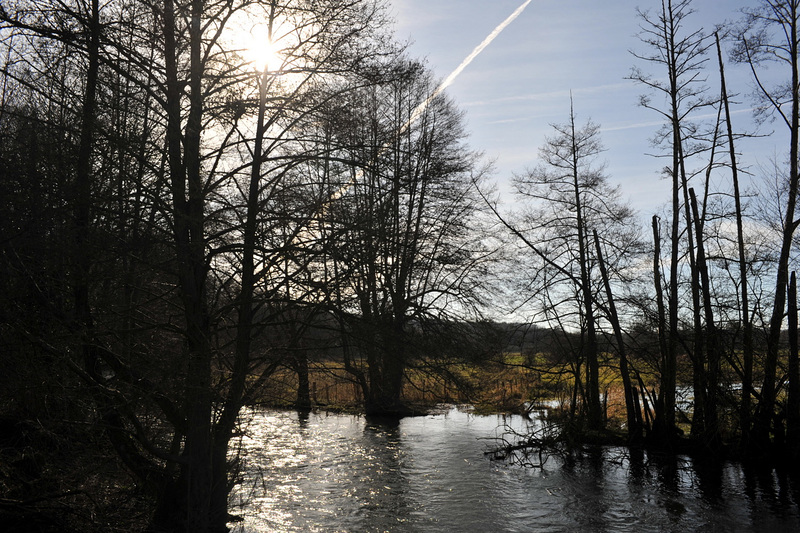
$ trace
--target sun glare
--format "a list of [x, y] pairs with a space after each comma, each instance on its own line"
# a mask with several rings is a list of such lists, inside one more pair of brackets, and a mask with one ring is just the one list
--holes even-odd
[[266, 28], [254, 28], [248, 35], [249, 42], [245, 49], [245, 57], [247, 61], [252, 63], [254, 67], [260, 71], [265, 69], [276, 70], [280, 67], [279, 47], [270, 39]]
[[250, 65], [255, 69], [259, 71], [267, 70], [278, 70], [281, 66], [282, 59], [280, 55], [280, 46], [271, 39], [266, 25], [253, 25], [249, 29], [244, 27], [237, 31], [232, 40], [235, 47], [246, 63]]

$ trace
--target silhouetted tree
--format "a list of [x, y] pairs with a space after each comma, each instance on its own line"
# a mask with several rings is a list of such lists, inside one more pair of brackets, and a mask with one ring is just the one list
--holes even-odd
[[[318, 109], [320, 86], [370, 67], [370, 56], [394, 53], [384, 36], [382, 3], [369, 0], [313, 2], [303, 0], [209, 3], [196, 0], [162, 0], [155, 5], [137, 1], [39, 3], [34, 0], [3, 6], [0, 17], [7, 68], [2, 72], [4, 88], [14, 84], [37, 101], [30, 109], [51, 109], [63, 138], [51, 144], [63, 152], [58, 168], [63, 180], [52, 210], [63, 218], [52, 227], [69, 246], [54, 249], [66, 259], [58, 293], [41, 292], [40, 274], [29, 281], [42, 306], [59, 319], [60, 335], [26, 335], [30, 325], [16, 320], [14, 332], [57, 356], [84, 382], [96, 406], [96, 411], [118, 455], [156, 505], [151, 528], [187, 531], [226, 531], [227, 500], [231, 485], [228, 450], [241, 408], [252, 394], [247, 377], [274, 368], [274, 363], [252, 355], [251, 340], [286, 307], [286, 279], [299, 278], [308, 262], [295, 238], [318, 204], [319, 191], [299, 178], [298, 165], [314, 156], [293, 134]], [[257, 81], [236, 40], [248, 18], [263, 16], [274, 32], [265, 38], [282, 41], [283, 63], [261, 71]], [[15, 274], [14, 287], [25, 288], [29, 259], [16, 253], [17, 238], [4, 255], [4, 271]], [[59, 63], [48, 64], [49, 57], [30, 53], [36, 49], [59, 54]], [[17, 105], [4, 98], [1, 120]], [[16, 165], [16, 156], [3, 154], [3, 165]], [[64, 65], [52, 75], [30, 76], [27, 71], [44, 73]]]
[[444, 95], [432, 97], [435, 88], [430, 73], [419, 63], [403, 59], [391, 64], [387, 77], [370, 87], [352, 93], [344, 103], [351, 114], [346, 119], [340, 108], [331, 110], [339, 119], [332, 131], [333, 155], [324, 163], [333, 185], [330, 202], [325, 206], [321, 225], [325, 238], [326, 270], [337, 288], [330, 294], [346, 336], [345, 367], [362, 389], [367, 413], [397, 416], [409, 412], [401, 396], [407, 366], [421, 355], [414, 339], [426, 333], [426, 325], [475, 317], [481, 304], [484, 267], [493, 252], [486, 245], [472, 181], [479, 180], [476, 155], [465, 148], [462, 115]]
[[[662, 355], [661, 381], [656, 413], [656, 428], [668, 442], [676, 435], [675, 426], [677, 354], [680, 345], [679, 318], [680, 301], [679, 290], [680, 267], [682, 258], [680, 240], [682, 231], [686, 236], [691, 281], [692, 313], [694, 330], [699, 333], [702, 329], [699, 287], [699, 274], [695, 264], [694, 237], [688, 192], [687, 160], [698, 150], [686, 141], [697, 136], [697, 124], [686, 119], [691, 113], [709, 104], [699, 73], [706, 61], [707, 39], [701, 30], [687, 31], [684, 22], [693, 12], [690, 0], [662, 0], [660, 9], [653, 13], [639, 10], [639, 16], [642, 21], [640, 39], [649, 51], [642, 53], [633, 52], [634, 57], [664, 71], [654, 76], [646, 73], [638, 67], [632, 69], [630, 78], [643, 85], [660, 99], [654, 102], [650, 94], [640, 97], [640, 105], [655, 111], [664, 118], [666, 124], [654, 140], [654, 144], [666, 146], [671, 163], [664, 171], [672, 180], [669, 275], [667, 282], [667, 323], [658, 327], [667, 331], [666, 353]], [[692, 356], [696, 377], [701, 376], [704, 358], [701, 337], [696, 335]], [[699, 380], [694, 387], [696, 396], [701, 397], [703, 393]], [[696, 410], [697, 423], [701, 424], [702, 410]], [[684, 225], [681, 231], [681, 208], [684, 212]]]
[[[798, 190], [798, 147], [800, 140], [800, 75], [798, 64], [798, 47], [800, 43], [800, 3], [794, 0], [784, 1], [761, 0], [757, 7], [745, 10], [745, 17], [734, 54], [735, 59], [750, 66], [756, 84], [759, 104], [758, 112], [763, 116], [776, 116], [789, 129], [789, 170], [786, 184], [788, 192], [782, 216], [782, 230], [780, 251], [775, 282], [774, 300], [770, 317], [766, 359], [764, 363], [764, 379], [753, 431], [753, 445], [762, 451], [766, 449], [773, 424], [777, 391], [776, 378], [780, 336], [785, 312], [785, 305], [789, 274], [788, 266], [793, 237], [798, 223], [796, 219], [796, 205]], [[777, 62], [787, 69], [786, 80], [771, 87], [762, 78], [759, 67], [771, 62]]]
[[604, 423], [600, 400], [599, 373], [598, 314], [596, 301], [604, 286], [596, 269], [598, 260], [591, 238], [593, 230], [600, 233], [610, 252], [604, 265], [608, 272], [617, 274], [624, 254], [634, 250], [636, 239], [633, 227], [633, 212], [619, 200], [619, 189], [611, 186], [596, 160], [603, 149], [599, 137], [599, 126], [591, 122], [579, 127], [571, 106], [568, 123], [552, 125], [555, 133], [540, 150], [541, 165], [514, 179], [518, 194], [529, 209], [513, 230], [523, 238], [536, 263], [528, 290], [538, 294], [547, 319], [561, 325], [574, 328], [581, 332], [580, 343], [575, 349], [579, 368], [584, 361], [586, 370], [584, 398], [588, 428], [601, 429]]

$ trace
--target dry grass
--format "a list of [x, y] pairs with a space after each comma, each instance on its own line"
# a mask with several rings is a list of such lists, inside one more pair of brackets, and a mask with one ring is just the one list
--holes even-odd
[[[570, 403], [574, 381], [573, 376], [557, 365], [547, 363], [543, 356], [538, 356], [535, 361], [526, 360], [518, 354], [506, 354], [501, 359], [477, 364], [460, 363], [447, 366], [447, 372], [434, 373], [422, 368], [408, 370], [403, 396], [408, 404], [428, 409], [442, 403], [468, 403], [474, 405], [478, 412], [523, 412], [527, 406], [545, 403], [566, 406]], [[328, 361], [314, 364], [309, 372], [310, 393], [312, 405], [322, 408], [357, 412], [363, 408], [363, 396], [360, 387], [339, 362]], [[298, 383], [296, 372], [283, 369], [273, 374], [260, 400], [265, 404], [285, 407], [295, 405]], [[616, 369], [604, 366], [601, 376], [601, 392], [606, 393], [606, 411], [611, 424], [622, 423], [626, 417], [621, 379]]]

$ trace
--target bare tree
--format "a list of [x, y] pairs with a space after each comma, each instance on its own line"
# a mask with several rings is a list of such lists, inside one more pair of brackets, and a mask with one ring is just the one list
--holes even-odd
[[[657, 428], [668, 441], [675, 435], [675, 397], [677, 352], [680, 346], [679, 321], [679, 282], [681, 258], [680, 239], [682, 232], [686, 235], [690, 270], [692, 278], [692, 314], [695, 331], [701, 331], [699, 277], [694, 258], [694, 236], [688, 191], [687, 160], [700, 148], [690, 146], [687, 140], [697, 136], [696, 125], [686, 119], [695, 111], [709, 104], [701, 76], [708, 46], [703, 30], [685, 31], [685, 21], [692, 13], [691, 0], [662, 0], [661, 9], [654, 13], [638, 11], [642, 22], [640, 39], [650, 50], [646, 53], [632, 53], [637, 58], [665, 71], [654, 77], [637, 67], [632, 69], [630, 78], [645, 86], [663, 101], [653, 102], [650, 95], [640, 97], [640, 105], [655, 111], [663, 117], [666, 123], [653, 142], [657, 145], [666, 145], [671, 162], [664, 172], [672, 179], [672, 192], [670, 232], [670, 272], [667, 289], [668, 308], [667, 338], [656, 417]], [[694, 346], [693, 357], [697, 374], [702, 366], [702, 346], [698, 337]], [[684, 209], [684, 226], [681, 230], [680, 212]]]
[[740, 313], [743, 330], [742, 396], [740, 408], [740, 425], [743, 443], [748, 443], [751, 419], [751, 404], [753, 376], [753, 327], [750, 306], [750, 298], [747, 273], [748, 267], [745, 248], [742, 197], [739, 180], [739, 171], [736, 154], [728, 91], [727, 87], [719, 35], [715, 32], [715, 38], [719, 65], [721, 89], [721, 104], [724, 112], [735, 206], [735, 214], [737, 230], [737, 242], [739, 269], [740, 303]]
[[336, 186], [321, 223], [326, 237], [326, 271], [333, 277], [336, 290], [330, 295], [346, 336], [345, 367], [362, 390], [367, 413], [397, 416], [410, 412], [401, 395], [407, 367], [420, 359], [420, 343], [429, 329], [447, 321], [475, 319], [480, 308], [485, 265], [493, 253], [482, 241], [480, 214], [472, 185], [479, 172], [476, 155], [465, 147], [462, 115], [444, 95], [431, 97], [435, 88], [430, 73], [418, 62], [401, 59], [389, 65], [388, 77], [369, 87], [352, 93], [344, 103], [352, 114], [346, 118], [339, 108], [330, 110], [341, 120], [331, 134], [335, 150], [323, 164]]
[[581, 332], [580, 345], [576, 348], [579, 355], [578, 369], [584, 361], [586, 371], [584, 396], [588, 428], [601, 429], [604, 423], [600, 401], [599, 368], [597, 293], [602, 291], [603, 285], [595, 269], [598, 261], [591, 242], [592, 231], [598, 231], [607, 245], [613, 244], [613, 252], [603, 264], [610, 272], [620, 267], [621, 251], [632, 244], [635, 233], [631, 229], [633, 212], [619, 201], [619, 189], [610, 186], [601, 166], [596, 166], [596, 159], [603, 150], [599, 136], [599, 126], [591, 122], [579, 127], [571, 105], [569, 119], [565, 124], [552, 124], [555, 133], [540, 150], [541, 164], [527, 173], [514, 179], [518, 194], [530, 208], [515, 229], [539, 262], [531, 290], [541, 294], [549, 304], [544, 307], [558, 323], [569, 324]]
[[[798, 222], [796, 218], [796, 205], [798, 190], [798, 164], [800, 133], [800, 77], [798, 58], [798, 47], [800, 43], [800, 2], [793, 0], [784, 1], [762, 0], [757, 7], [745, 10], [745, 17], [734, 52], [734, 59], [749, 65], [754, 78], [759, 106], [758, 111], [761, 117], [774, 116], [789, 129], [789, 168], [786, 186], [788, 192], [783, 205], [780, 252], [777, 264], [774, 297], [769, 324], [766, 358], [764, 364], [764, 379], [756, 418], [754, 422], [752, 444], [758, 450], [765, 451], [768, 446], [770, 432], [774, 426], [777, 389], [776, 379], [780, 336], [784, 317], [789, 273], [789, 259], [794, 235]], [[775, 61], [787, 70], [785, 81], [770, 87], [762, 76], [760, 68]]]
[[[383, 33], [382, 3], [374, 1], [310, 2], [303, 0], [222, 2], [163, 0], [154, 5], [134, 0], [109, 2], [64, 2], [55, 7], [31, 2], [1, 8], [0, 21], [21, 37], [2, 49], [13, 55], [25, 55], [21, 45], [38, 39], [79, 51], [64, 57], [66, 76], [43, 76], [24, 83], [45, 101], [61, 83], [71, 101], [46, 100], [48, 106], [64, 116], [79, 108], [83, 115], [72, 121], [78, 142], [61, 142], [70, 183], [60, 201], [73, 214], [66, 228], [74, 259], [68, 271], [73, 294], [59, 299], [41, 294], [53, 309], [71, 309], [62, 322], [86, 353], [85, 364], [70, 366], [92, 393], [114, 448], [148, 495], [157, 502], [152, 527], [192, 531], [226, 530], [227, 498], [231, 483], [228, 449], [242, 405], [252, 394], [247, 375], [270, 370], [263, 358], [252, 358], [252, 340], [279, 306], [268, 304], [287, 294], [276, 289], [290, 279], [299, 279], [307, 263], [296, 237], [315, 211], [308, 206], [321, 192], [299, 179], [298, 165], [318, 155], [304, 148], [294, 132], [317, 111], [323, 83], [371, 67], [370, 57], [394, 53]], [[263, 13], [274, 31], [265, 38], [282, 42], [283, 64], [261, 71], [257, 84], [235, 36], [248, 30], [236, 25]], [[144, 247], [108, 246], [96, 240], [145, 235], [156, 237]], [[71, 363], [73, 349], [43, 337], [35, 340]], [[47, 63], [32, 55], [29, 64], [46, 72]], [[114, 106], [96, 105], [110, 94]], [[3, 70], [4, 81], [21, 70]], [[115, 267], [128, 264], [121, 276]], [[76, 100], [74, 88], [85, 88]]]

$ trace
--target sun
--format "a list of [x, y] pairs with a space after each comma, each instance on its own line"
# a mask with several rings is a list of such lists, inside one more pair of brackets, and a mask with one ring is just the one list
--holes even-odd
[[244, 59], [259, 71], [270, 70], [278, 70], [282, 60], [280, 56], [280, 47], [270, 37], [268, 28], [264, 26], [254, 26], [250, 31], [244, 32], [242, 45]]
[[264, 23], [254, 24], [248, 19], [234, 21], [228, 26], [229, 30], [227, 34], [227, 45], [239, 55], [247, 66], [259, 72], [266, 70], [273, 71], [280, 70], [284, 59], [281, 54], [281, 46], [274, 37], [274, 32], [270, 32], [269, 26]]

